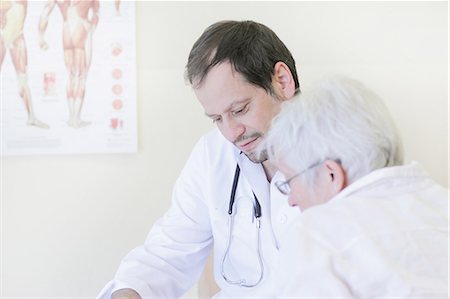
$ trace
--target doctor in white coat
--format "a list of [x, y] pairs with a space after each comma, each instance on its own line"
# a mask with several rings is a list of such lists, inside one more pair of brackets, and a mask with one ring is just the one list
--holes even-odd
[[275, 183], [281, 192], [288, 194], [289, 203], [303, 210], [292, 224], [290, 230], [280, 242], [281, 248], [278, 281], [278, 297], [283, 298], [448, 298], [448, 261], [449, 239], [448, 190], [433, 181], [417, 163], [403, 164], [403, 154], [400, 140], [387, 110], [379, 98], [359, 82], [345, 78], [333, 77], [322, 81], [313, 88], [304, 91], [300, 97], [285, 104], [266, 137], [264, 146], [269, 149], [270, 160], [276, 164], [287, 179]]
[[113, 280], [105, 286], [97, 298], [176, 298], [182, 296], [199, 278], [207, 258], [214, 246], [214, 273], [216, 282], [221, 290], [215, 297], [264, 298], [273, 298], [276, 293], [274, 286], [274, 269], [278, 261], [279, 239], [298, 211], [289, 207], [286, 198], [273, 186], [274, 177], [279, 175], [267, 159], [266, 154], [256, 155], [255, 150], [263, 139], [272, 119], [279, 111], [281, 103], [293, 97], [299, 88], [294, 59], [289, 51], [272, 30], [261, 24], [249, 21], [226, 21], [212, 24], [193, 45], [187, 64], [186, 75], [207, 115], [218, 127], [202, 138], [194, 148], [174, 187], [171, 207], [150, 231], [144, 245], [133, 250], [124, 258]]

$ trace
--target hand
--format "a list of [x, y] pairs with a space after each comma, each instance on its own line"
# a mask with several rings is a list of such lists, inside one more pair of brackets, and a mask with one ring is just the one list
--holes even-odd
[[40, 43], [40, 48], [43, 50], [47, 50], [48, 48], [48, 44], [44, 41]]
[[42, 33], [40, 33], [39, 36], [39, 45], [42, 50], [47, 50], [49, 46], [48, 45], [45, 41]]
[[6, 14], [4, 13], [0, 13], [0, 29], [2, 29], [3, 30], [6, 25]]
[[111, 299], [141, 299], [140, 295], [135, 291], [132, 289], [120, 289], [112, 293]]

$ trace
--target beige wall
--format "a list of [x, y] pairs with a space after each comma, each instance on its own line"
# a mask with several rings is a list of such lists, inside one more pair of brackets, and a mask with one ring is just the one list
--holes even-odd
[[[448, 185], [448, 51], [447, 2], [346, 2], [289, 2], [285, 3], [257, 2], [246, 3], [236, 2], [213, 3], [205, 2], [141, 2], [137, 3], [139, 152], [135, 154], [12, 157], [2, 158], [1, 267], [2, 297], [93, 297], [113, 275], [122, 257], [133, 247], [142, 243], [151, 225], [169, 206], [171, 188], [194, 143], [211, 126], [183, 78], [183, 70], [190, 47], [206, 26], [221, 19], [253, 19], [264, 23], [276, 31], [291, 50], [297, 61], [301, 81], [304, 86], [327, 73], [341, 73], [363, 80], [386, 100], [402, 134], [408, 160], [418, 160], [440, 184]], [[188, 294], [195, 296], [195, 288]]]

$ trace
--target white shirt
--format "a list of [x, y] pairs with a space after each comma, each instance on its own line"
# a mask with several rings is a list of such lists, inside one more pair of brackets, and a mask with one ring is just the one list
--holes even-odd
[[448, 190], [433, 182], [428, 176], [415, 162], [409, 165], [379, 169], [360, 179], [350, 185], [328, 203], [308, 209], [297, 218], [281, 243], [283, 247], [280, 264], [278, 286], [280, 297], [305, 298], [448, 298], [448, 270], [449, 239]]
[[[288, 206], [286, 197], [279, 193], [274, 184], [269, 184], [261, 164], [253, 163], [232, 144], [226, 140], [218, 130], [215, 129], [200, 140], [194, 148], [174, 187], [171, 207], [153, 227], [148, 235], [144, 245], [133, 250], [123, 259], [114, 279], [103, 289], [97, 298], [109, 298], [112, 291], [123, 288], [131, 288], [137, 291], [142, 298], [176, 298], [182, 296], [199, 278], [207, 258], [214, 246], [214, 273], [216, 282], [222, 291], [214, 297], [246, 297], [273, 298], [276, 294], [273, 271], [278, 261], [279, 246], [278, 239], [287, 229], [299, 211]], [[229, 222], [228, 209], [232, 184], [237, 163], [241, 169], [234, 207], [235, 215], [232, 243], [224, 267], [227, 278], [233, 280], [246, 279], [249, 284], [257, 281], [260, 274], [257, 250], [257, 230], [253, 215], [253, 191], [257, 197], [262, 209], [260, 246], [264, 267], [263, 279], [256, 287], [248, 288], [228, 284], [221, 275], [221, 265], [229, 237]], [[148, 200], [157, 201], [161, 199], [151, 198]], [[278, 181], [277, 174], [273, 181]]]

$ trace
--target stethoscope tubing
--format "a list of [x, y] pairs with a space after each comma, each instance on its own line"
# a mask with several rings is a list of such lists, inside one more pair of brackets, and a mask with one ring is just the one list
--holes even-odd
[[261, 207], [259, 202], [254, 192], [253, 191], [253, 195], [255, 200], [254, 210], [254, 214], [256, 219], [257, 233], [257, 244], [258, 258], [260, 269], [260, 275], [258, 279], [255, 283], [251, 284], [247, 284], [247, 281], [244, 279], [234, 280], [230, 280], [226, 275], [224, 269], [224, 265], [225, 261], [228, 256], [232, 240], [232, 234], [234, 226], [234, 218], [233, 207], [238, 183], [240, 174], [240, 168], [237, 164], [234, 177], [232, 187], [229, 204], [228, 215], [229, 213], [229, 232], [227, 246], [222, 260], [221, 267], [221, 272], [222, 276], [227, 283], [234, 285], [238, 285], [242, 287], [254, 287], [260, 283], [263, 278], [264, 274], [264, 267], [261, 254], [260, 247], [260, 233], [261, 225], [260, 221], [261, 213]]

